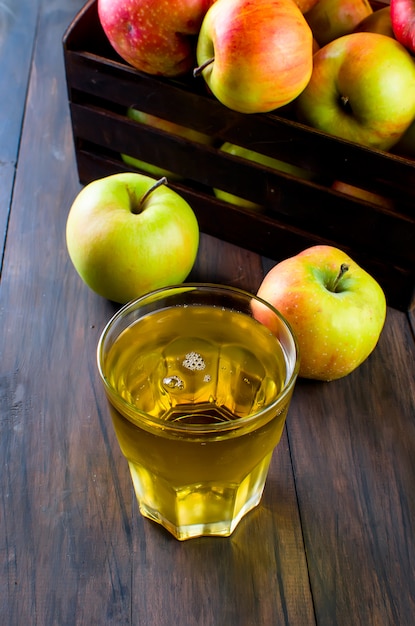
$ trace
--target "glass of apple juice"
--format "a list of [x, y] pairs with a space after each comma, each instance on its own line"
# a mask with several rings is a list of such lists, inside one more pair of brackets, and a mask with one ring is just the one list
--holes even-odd
[[[98, 368], [108, 401], [114, 427], [121, 450], [128, 462], [141, 514], [162, 525], [179, 540], [205, 535], [229, 536], [244, 515], [260, 502], [272, 454], [281, 437], [299, 366], [297, 342], [286, 321], [273, 307], [250, 293], [222, 285], [184, 283], [180, 285], [157, 290], [127, 304], [116, 313], [103, 330], [97, 349]], [[261, 308], [261, 319], [267, 318], [267, 327], [258, 321], [255, 316]]]

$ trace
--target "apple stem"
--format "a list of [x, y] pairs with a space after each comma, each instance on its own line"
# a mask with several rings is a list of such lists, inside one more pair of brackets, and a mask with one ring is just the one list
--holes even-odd
[[340, 98], [341, 105], [344, 111], [345, 112], [350, 114], [352, 111], [349, 98], [350, 97], [342, 95]]
[[346, 263], [342, 263], [339, 270], [338, 274], [332, 286], [332, 292], [336, 292], [340, 281], [341, 279], [344, 275], [349, 269], [349, 265]]
[[202, 74], [203, 70], [207, 67], [214, 62], [215, 58], [213, 57], [208, 59], [204, 62], [198, 67], [193, 70], [193, 75], [195, 78]]
[[153, 184], [144, 194], [141, 198], [139, 204], [139, 206], [140, 210], [143, 206], [143, 205], [149, 196], [158, 188], [163, 185], [166, 185], [168, 181], [166, 177], [162, 177]]

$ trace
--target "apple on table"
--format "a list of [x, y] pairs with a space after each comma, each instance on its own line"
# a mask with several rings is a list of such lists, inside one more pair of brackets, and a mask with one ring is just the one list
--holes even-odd
[[118, 54], [128, 63], [137, 69], [150, 74], [173, 77], [185, 74], [195, 66], [195, 41], [205, 14], [214, 0], [98, 0], [98, 16], [103, 29], [109, 41]]
[[388, 150], [397, 142], [415, 118], [415, 62], [409, 52], [395, 39], [378, 33], [368, 32], [356, 32], [339, 38], [327, 44], [314, 55], [314, 64], [312, 76], [307, 86], [295, 101], [297, 118], [302, 122], [327, 133], [373, 148]]
[[293, 0], [216, 0], [205, 15], [199, 33], [197, 45], [197, 67], [194, 71], [195, 76], [202, 74], [212, 94], [223, 104], [233, 110], [243, 113], [263, 113], [284, 106], [296, 98], [308, 82], [312, 72], [313, 35], [302, 13]]
[[[127, 111], [127, 117], [139, 123], [147, 125], [177, 136], [202, 144], [209, 145], [213, 144], [213, 137], [195, 130], [142, 111], [131, 105]], [[125, 154], [121, 154], [122, 160], [128, 165], [157, 178], [165, 177], [171, 181], [177, 181], [182, 180], [183, 176], [174, 172]]]
[[191, 207], [179, 194], [167, 187], [165, 179], [157, 180], [139, 173], [119, 173], [95, 180], [84, 187], [74, 199], [68, 215], [66, 229], [66, 239], [69, 255], [76, 270], [85, 283], [98, 294], [108, 299], [123, 304], [155, 289], [183, 282], [192, 269], [197, 255], [199, 240], [199, 229], [197, 220]]
[[[265, 276], [256, 294], [280, 311], [290, 324], [297, 338], [300, 354], [300, 377], [325, 381], [335, 380], [348, 375], [367, 359], [377, 345], [386, 318], [386, 302], [384, 293], [378, 282], [343, 251], [333, 246], [317, 245], [309, 248], [275, 265]], [[266, 307], [261, 307], [253, 303], [253, 312], [257, 319], [272, 329]]]

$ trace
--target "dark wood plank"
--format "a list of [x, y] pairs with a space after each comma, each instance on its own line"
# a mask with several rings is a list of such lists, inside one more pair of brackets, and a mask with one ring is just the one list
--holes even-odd
[[17, 3], [10, 0], [3, 0], [0, 4], [0, 154], [0, 272], [3, 249], [7, 230], [10, 203], [19, 146], [21, 127], [24, 113], [26, 92], [36, 28], [39, 0], [21, 0]]
[[9, 212], [11, 201], [12, 188], [15, 174], [15, 163], [6, 163], [2, 164], [0, 162], [0, 274], [1, 272], [2, 258], [7, 231]]
[[300, 382], [297, 387], [287, 424], [301, 514], [317, 622], [321, 626], [360, 624], [367, 626], [412, 626], [415, 613], [415, 361], [415, 352], [413, 339], [405, 314], [389, 309], [386, 325], [376, 350], [360, 368], [344, 379], [329, 383]]
[[413, 309], [413, 310], [409, 312], [408, 316], [413, 332], [414, 336], [415, 334], [415, 309]]
[[[74, 166], [72, 138], [68, 115], [61, 46], [61, 34], [81, 2], [73, 3], [69, 9], [63, 1], [45, 5], [41, 18], [15, 188], [1, 286], [1, 419], [0, 454], [4, 469], [1, 476], [1, 614], [8, 617], [8, 624], [86, 624], [125, 623], [130, 603], [131, 504], [129, 476], [123, 464], [115, 471], [120, 457], [107, 421], [96, 411], [94, 355], [99, 331], [113, 309], [108, 303], [97, 301], [83, 286], [74, 274], [66, 253], [64, 233], [67, 210], [79, 186]], [[122, 485], [127, 485], [127, 501], [122, 492]]]
[[9, 0], [2, 0], [0, 8], [0, 88], [2, 96], [0, 102], [0, 152], [1, 162], [6, 161], [16, 162], [21, 128], [25, 105], [25, 99], [35, 37], [39, 5], [39, 0], [20, 0], [16, 2]]

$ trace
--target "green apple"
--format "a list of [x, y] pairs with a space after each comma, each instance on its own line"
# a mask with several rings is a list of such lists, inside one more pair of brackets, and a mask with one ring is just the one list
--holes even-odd
[[159, 180], [137, 173], [122, 173], [112, 175], [93, 181], [83, 188], [76, 197], [70, 209], [67, 221], [66, 238], [69, 255], [75, 268], [85, 283], [99, 295], [119, 303], [124, 303], [157, 288], [183, 282], [191, 270], [197, 255], [199, 239], [199, 228], [194, 212], [183, 198], [165, 185], [166, 179]]
[[305, 18], [311, 29], [316, 40], [321, 47], [333, 40], [352, 32], [357, 24], [373, 12], [373, 10], [368, 0], [319, 0], [309, 11], [305, 13]]
[[[148, 125], [173, 135], [176, 135], [195, 142], [209, 145], [213, 143], [213, 138], [210, 136], [189, 128], [170, 121], [139, 110], [132, 106], [127, 109], [127, 117], [139, 123]], [[157, 178], [166, 177], [172, 181], [176, 181], [180, 180], [184, 177], [176, 173], [127, 155], [121, 154], [122, 160], [129, 166], [149, 174]]]
[[199, 67], [195, 69], [194, 75], [202, 74], [210, 90], [222, 104], [233, 110], [244, 113], [257, 113], [270, 111], [283, 106], [294, 100], [307, 84], [311, 76], [313, 39], [311, 31], [297, 5], [291, 0], [216, 0], [206, 14], [201, 27], [197, 44], [197, 60]]
[[[266, 274], [258, 290], [258, 296], [273, 305], [290, 323], [297, 338], [301, 358], [299, 375], [305, 378], [328, 381], [344, 377], [353, 371], [369, 356], [376, 346], [385, 322], [386, 304], [384, 292], [376, 280], [341, 250], [332, 246], [318, 245], [309, 248], [296, 255], [277, 264]], [[259, 307], [253, 312], [259, 321], [270, 326], [265, 307]]]
[[213, 0], [98, 0], [97, 5], [99, 20], [109, 41], [118, 54], [128, 63], [139, 70], [153, 75], [178, 76], [187, 73], [194, 67], [195, 57], [195, 41], [203, 18]]
[[415, 117], [415, 61], [406, 49], [395, 40], [382, 34], [367, 32], [359, 32], [343, 36], [327, 44], [314, 54], [314, 67], [310, 82], [295, 102], [298, 120], [325, 132], [369, 147], [387, 150], [397, 142]]
[[[225, 152], [238, 157], [255, 162], [270, 168], [304, 179], [310, 180], [314, 177], [312, 173], [302, 168], [296, 166], [257, 152], [228, 142], [225, 142], [220, 149]], [[256, 211], [260, 211], [263, 207], [258, 204], [230, 193], [226, 191], [214, 188], [214, 193], [217, 198], [244, 208]]]
[[355, 27], [354, 32], [373, 32], [383, 34], [390, 37], [395, 38], [392, 27], [390, 6], [389, 5], [373, 12], [365, 18]]

